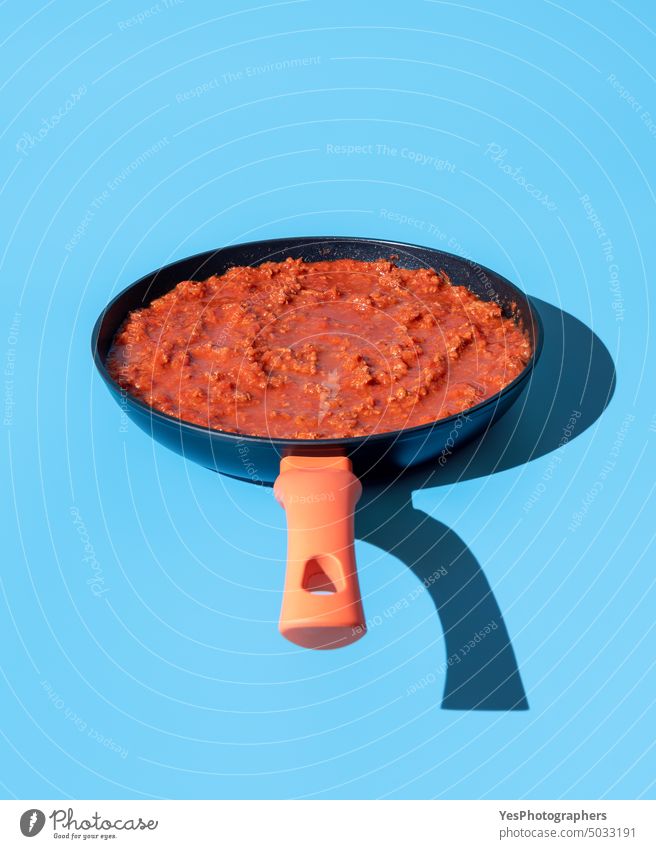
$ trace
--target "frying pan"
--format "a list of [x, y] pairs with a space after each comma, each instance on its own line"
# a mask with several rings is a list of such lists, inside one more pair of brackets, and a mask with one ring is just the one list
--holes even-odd
[[[293, 237], [232, 245], [187, 257], [147, 274], [115, 297], [100, 314], [92, 334], [92, 352], [96, 366], [117, 402], [136, 424], [160, 443], [209, 469], [258, 484], [274, 484], [274, 494], [286, 512], [288, 531], [288, 561], [279, 627], [284, 637], [299, 645], [317, 649], [336, 648], [358, 640], [366, 631], [354, 556], [354, 510], [361, 493], [360, 476], [398, 475], [399, 471], [434, 458], [445, 458], [457, 447], [481, 433], [513, 404], [525, 385], [541, 353], [543, 332], [541, 322], [525, 294], [503, 277], [471, 260], [435, 249], [404, 243], [349, 237]], [[218, 431], [174, 418], [151, 407], [126, 392], [110, 375], [105, 364], [115, 334], [130, 311], [144, 307], [185, 280], [201, 280], [224, 273], [228, 268], [298, 257], [307, 262], [348, 258], [367, 262], [393, 256], [400, 267], [444, 269], [454, 285], [465, 286], [480, 298], [498, 303], [505, 314], [520, 324], [530, 338], [533, 354], [523, 371], [500, 392], [460, 414], [401, 430], [356, 437], [313, 440], [269, 438]]]

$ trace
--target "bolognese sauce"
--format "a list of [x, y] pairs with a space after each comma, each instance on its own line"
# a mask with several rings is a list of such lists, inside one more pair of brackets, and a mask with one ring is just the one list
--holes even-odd
[[241, 434], [300, 439], [344, 438], [398, 430], [427, 423], [464, 411], [498, 392], [523, 370], [532, 354], [528, 335], [492, 301], [483, 301], [462, 285], [453, 285], [443, 270], [399, 268], [392, 259], [367, 262], [348, 259], [312, 262], [292, 258], [251, 267], [235, 267], [203, 281], [184, 281], [145, 308], [131, 312], [116, 335], [108, 360], [108, 370], [123, 390], [163, 413], [206, 427]]

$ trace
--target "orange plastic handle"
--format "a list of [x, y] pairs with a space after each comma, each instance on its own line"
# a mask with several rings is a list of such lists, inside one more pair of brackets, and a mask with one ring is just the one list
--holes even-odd
[[354, 509], [363, 489], [347, 457], [324, 457], [292, 456], [281, 460], [280, 474], [274, 483], [274, 495], [286, 511], [288, 531], [288, 555], [284, 594], [279, 624], [280, 633], [290, 641], [307, 648], [330, 649], [342, 647], [359, 639], [366, 631], [354, 553]]

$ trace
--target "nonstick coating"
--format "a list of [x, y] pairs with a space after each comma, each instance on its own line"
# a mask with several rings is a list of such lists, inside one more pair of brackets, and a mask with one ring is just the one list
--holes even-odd
[[[481, 432], [508, 409], [521, 392], [540, 354], [542, 343], [542, 326], [526, 295], [502, 276], [467, 259], [431, 248], [396, 242], [346, 237], [292, 237], [233, 245], [189, 257], [163, 267], [141, 278], [113, 299], [98, 318], [92, 336], [92, 350], [96, 366], [114, 396], [125, 412], [138, 426], [167, 447], [210, 469], [256, 483], [272, 483], [278, 475], [280, 458], [290, 454], [321, 455], [345, 454], [350, 457], [356, 474], [386, 474], [449, 453]], [[399, 266], [410, 268], [428, 267], [445, 270], [454, 285], [463, 285], [483, 299], [497, 301], [507, 315], [521, 323], [532, 342], [533, 354], [525, 369], [503, 390], [464, 413], [400, 431], [341, 439], [301, 440], [246, 436], [208, 429], [161, 413], [128, 394], [115, 382], [106, 369], [106, 359], [114, 336], [129, 312], [147, 305], [173, 288], [183, 280], [203, 280], [212, 275], [219, 275], [235, 265], [256, 265], [266, 261], [281, 261], [288, 257], [301, 258], [307, 262], [347, 258], [371, 262], [392, 255]]]

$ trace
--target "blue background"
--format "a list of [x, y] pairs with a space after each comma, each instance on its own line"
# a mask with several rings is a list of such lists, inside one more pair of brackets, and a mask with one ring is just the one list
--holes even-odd
[[[656, 107], [654, 103], [656, 12], [651, 2], [600, 3], [420, 2], [369, 4], [348, 2], [224, 3], [22, 2], [2, 6], [2, 319], [6, 493], [0, 602], [1, 793], [9, 798], [266, 797], [628, 798], [654, 794], [653, 474], [656, 433], [648, 282], [655, 258]], [[107, 301], [135, 278], [170, 260], [228, 243], [275, 236], [336, 233], [380, 237], [432, 245], [476, 258], [592, 329], [614, 360], [618, 384], [605, 412], [562, 444], [499, 472], [415, 487], [414, 510], [431, 514], [464, 541], [489, 581], [511, 638], [530, 710], [444, 710], [441, 704], [447, 654], [432, 600], [400, 558], [364, 540], [356, 548], [371, 630], [365, 639], [340, 651], [313, 654], [285, 642], [276, 631], [285, 556], [284, 515], [269, 490], [218, 477], [159, 447], [122, 416], [95, 373], [89, 353], [90, 328]], [[584, 355], [564, 350], [562, 379], [587, 367]], [[564, 433], [570, 410], [561, 408], [551, 429]], [[331, 145], [365, 145], [361, 153], [336, 153]]]

